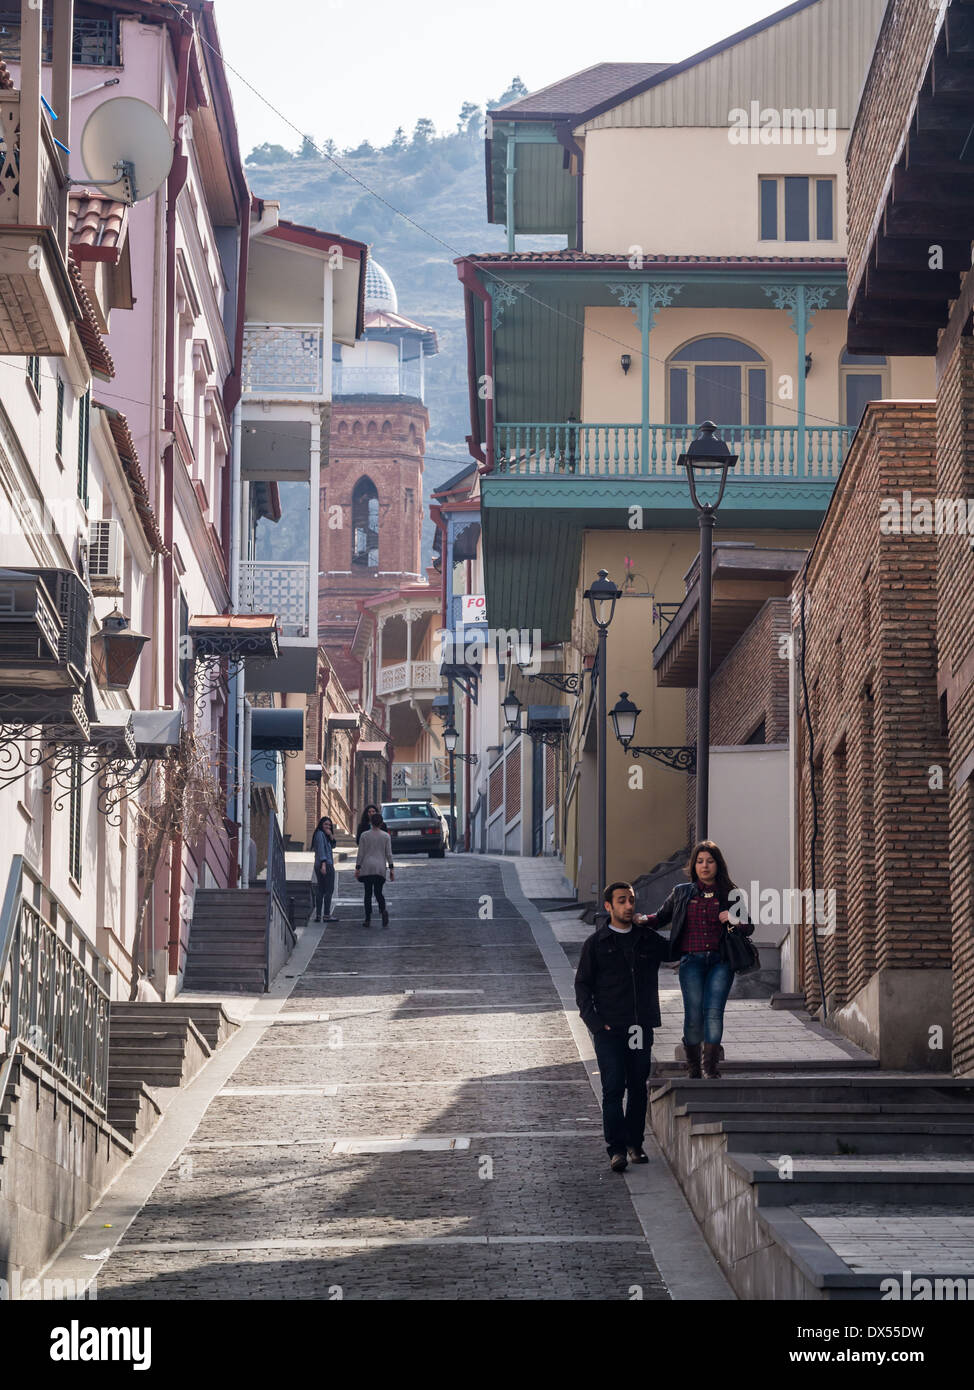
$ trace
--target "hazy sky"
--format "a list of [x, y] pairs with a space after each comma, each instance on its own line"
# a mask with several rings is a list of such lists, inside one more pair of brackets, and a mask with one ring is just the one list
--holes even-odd
[[502, 94], [517, 74], [532, 91], [600, 61], [677, 61], [784, 7], [773, 0], [412, 0], [273, 0], [217, 0], [216, 15], [226, 59], [241, 75], [230, 74], [243, 154], [264, 141], [296, 148], [301, 137], [246, 86], [248, 82], [293, 124], [319, 141], [331, 137], [340, 150], [367, 138], [374, 144], [387, 144], [399, 123], [410, 133], [418, 117], [430, 117], [440, 132], [456, 129], [456, 117], [465, 99], [481, 104]]

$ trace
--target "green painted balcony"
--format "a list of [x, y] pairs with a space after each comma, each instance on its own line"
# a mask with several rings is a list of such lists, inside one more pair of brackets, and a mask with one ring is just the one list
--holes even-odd
[[[497, 423], [494, 432], [494, 465], [496, 474], [529, 478], [551, 477], [673, 479], [686, 477], [678, 461], [696, 435], [697, 426], [679, 424], [589, 423]], [[734, 478], [774, 479], [782, 482], [836, 479], [855, 431], [847, 427], [734, 426], [721, 428], [721, 434], [738, 458]]]

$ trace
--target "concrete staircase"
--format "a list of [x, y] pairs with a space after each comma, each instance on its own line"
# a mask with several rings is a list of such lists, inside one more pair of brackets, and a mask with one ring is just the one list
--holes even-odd
[[884, 1279], [901, 1279], [904, 1269], [933, 1278], [965, 1278], [974, 1274], [974, 1235], [958, 1224], [955, 1241], [933, 1253], [925, 1233], [930, 1223], [951, 1226], [959, 1212], [974, 1210], [974, 1082], [946, 1077], [886, 1075], [850, 1068], [842, 1075], [774, 1075], [767, 1065], [764, 1075], [726, 1074], [718, 1081], [667, 1080], [651, 1093], [652, 1128], [717, 1258], [739, 1297], [751, 1299], [880, 1299]]
[[220, 993], [235, 992], [263, 992], [266, 987], [266, 944], [267, 888], [253, 887], [248, 890], [197, 890], [195, 900], [183, 985], [184, 990]]

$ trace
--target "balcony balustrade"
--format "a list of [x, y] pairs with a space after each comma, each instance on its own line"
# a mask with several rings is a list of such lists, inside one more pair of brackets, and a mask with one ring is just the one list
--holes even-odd
[[[66, 178], [47, 112], [42, 112], [35, 155], [30, 155], [26, 132], [32, 121], [19, 90], [0, 91], [0, 310], [0, 354], [48, 356], [65, 356], [70, 347], [70, 325], [78, 309], [65, 262], [65, 200]], [[22, 169], [22, 150], [28, 162]]]
[[324, 336], [321, 324], [278, 324], [263, 322], [250, 322], [245, 325], [243, 352], [243, 393], [258, 396], [324, 396]]
[[441, 688], [442, 682], [438, 665], [429, 661], [413, 661], [386, 665], [380, 668], [378, 682], [378, 695], [382, 696], [409, 690], [426, 691], [437, 691]]
[[[668, 478], [686, 476], [678, 461], [696, 435], [697, 425], [649, 424], [645, 432], [640, 424], [579, 423], [496, 423], [495, 428], [495, 465], [498, 473], [523, 476], [631, 477]], [[720, 435], [740, 458], [734, 476], [788, 480], [828, 479], [837, 477], [855, 429], [836, 426], [794, 426], [720, 426]]]
[[394, 797], [406, 797], [413, 796], [418, 798], [430, 796], [433, 774], [433, 762], [412, 762], [410, 763], [394, 763], [391, 770], [392, 793]]
[[245, 612], [275, 614], [282, 637], [308, 638], [310, 631], [310, 604], [309, 564], [305, 562], [261, 561], [244, 561], [240, 567], [240, 609]]
[[334, 397], [368, 394], [388, 396], [406, 396], [423, 400], [423, 377], [418, 360], [414, 362], [403, 362], [398, 365], [361, 367], [337, 362], [333, 364], [332, 393]]

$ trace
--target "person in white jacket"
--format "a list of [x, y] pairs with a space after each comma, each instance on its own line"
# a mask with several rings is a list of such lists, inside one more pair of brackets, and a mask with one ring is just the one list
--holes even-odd
[[361, 834], [358, 846], [355, 875], [364, 885], [365, 928], [371, 926], [373, 893], [380, 912], [383, 927], [388, 927], [389, 917], [383, 893], [387, 866], [390, 880], [394, 882], [394, 865], [390, 834], [382, 828], [383, 823], [381, 815], [376, 814], [371, 817], [371, 828]]

